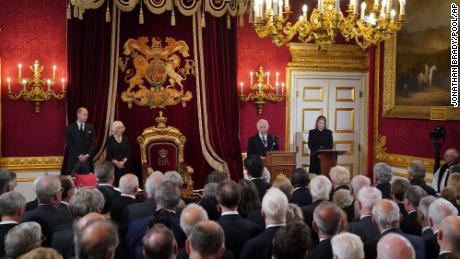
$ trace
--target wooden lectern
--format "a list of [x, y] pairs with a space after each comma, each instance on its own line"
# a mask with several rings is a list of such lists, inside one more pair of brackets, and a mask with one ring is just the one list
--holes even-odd
[[326, 176], [329, 177], [329, 172], [331, 168], [337, 165], [337, 159], [338, 155], [342, 155], [348, 151], [329, 150], [331, 149], [325, 150], [327, 149], [321, 149], [312, 153], [312, 155], [316, 155], [320, 158], [321, 174]]
[[290, 179], [292, 171], [296, 169], [296, 152], [272, 151], [266, 153], [266, 158], [264, 162], [265, 167], [269, 170], [271, 176], [270, 178], [272, 182], [280, 175], [284, 175]]

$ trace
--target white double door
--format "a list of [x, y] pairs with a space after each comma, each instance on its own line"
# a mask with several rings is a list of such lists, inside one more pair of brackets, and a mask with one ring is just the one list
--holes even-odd
[[290, 71], [290, 92], [291, 96], [290, 109], [290, 148], [297, 151], [297, 166], [309, 169], [310, 157], [310, 151], [308, 147], [308, 136], [309, 130], [315, 127], [316, 118], [321, 115], [327, 117], [327, 127], [333, 131], [334, 149], [348, 151], [343, 155], [339, 156], [338, 160], [338, 164], [348, 168], [352, 174], [363, 173], [366, 159], [363, 148], [368, 148], [365, 144], [367, 133], [367, 111], [365, 114], [367, 99], [362, 97], [367, 93], [367, 74], [361, 73], [304, 72], [302, 71]]

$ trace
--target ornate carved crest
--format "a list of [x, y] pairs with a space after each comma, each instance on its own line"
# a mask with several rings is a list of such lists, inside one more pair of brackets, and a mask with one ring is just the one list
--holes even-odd
[[128, 107], [132, 109], [132, 103], [142, 106], [147, 106], [151, 108], [164, 108], [169, 105], [175, 105], [181, 102], [184, 108], [187, 102], [193, 98], [191, 91], [184, 91], [184, 87], [183, 82], [190, 76], [195, 75], [195, 64], [194, 60], [189, 58], [189, 48], [184, 40], [177, 41], [173, 38], [167, 37], [165, 41], [166, 45], [163, 48], [163, 43], [161, 39], [157, 37], [152, 37], [149, 45], [149, 38], [144, 36], [137, 39], [129, 39], [124, 43], [123, 50], [124, 57], [120, 57], [118, 63], [121, 72], [125, 74], [125, 82], [129, 83], [128, 88], [122, 92], [121, 97], [123, 101], [128, 103]]

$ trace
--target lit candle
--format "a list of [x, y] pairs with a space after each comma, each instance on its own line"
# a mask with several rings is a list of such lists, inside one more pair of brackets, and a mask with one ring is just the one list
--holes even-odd
[[308, 8], [306, 4], [304, 4], [302, 8], [303, 16], [306, 20], [307, 14], [307, 12]]
[[335, 5], [335, 9], [336, 13], [338, 13], [340, 9], [340, 0], [336, 0]]
[[270, 82], [270, 72], [267, 72], [267, 84], [271, 83]]
[[250, 75], [250, 85], [254, 84], [253, 83], [253, 73], [251, 70]]
[[278, 2], [278, 12], [279, 16], [282, 16], [283, 12], [283, 2], [284, 1], [280, 0]]
[[276, 95], [278, 95], [279, 91], [278, 92], [279, 84], [277, 81], [275, 85], [276, 85], [275, 89], [276, 87]]
[[392, 5], [392, 0], [387, 0], [386, 3], [386, 13], [389, 14], [390, 14]]
[[11, 92], [11, 88], [10, 83], [11, 82], [10, 78], [7, 78], [7, 82], [8, 92]]
[[323, 0], [318, 0], [318, 5], [320, 14], [321, 13], [323, 13]]
[[18, 76], [19, 82], [21, 80], [22, 76], [21, 77], [22, 64], [18, 64], [18, 69], [19, 73], [18, 71]]
[[284, 8], [289, 7], [289, 0], [285, 0], [284, 3], [284, 7], [286, 7]]
[[260, 82], [259, 82], [258, 87], [260, 93], [262, 86]]
[[399, 0], [400, 6], [400, 16], [404, 16], [405, 14], [405, 2], [407, 1], [403, 0]]
[[394, 19], [396, 15], [396, 12], [393, 8], [390, 13], [391, 19], [393, 23], [394, 21]]
[[353, 13], [356, 14], [357, 14], [358, 10], [358, 5], [357, 0], [353, 0], [354, 4], [353, 5]]
[[277, 85], [279, 81], [279, 72], [276, 72], [276, 78], [275, 81]]
[[377, 10], [378, 10], [379, 6], [379, 0], [374, 0], [374, 9]]
[[52, 79], [54, 80], [55, 79], [57, 66], [55, 65], [53, 65], [53, 72]]
[[62, 87], [62, 92], [65, 92], [65, 79], [63, 78], [61, 79]]
[[49, 79], [47, 80], [48, 92], [50, 92], [51, 80]]
[[361, 7], [361, 17], [359, 18], [364, 19], [365, 17], [365, 12], [366, 6], [366, 2], [362, 2]]
[[281, 95], [284, 95], [284, 88], [285, 86], [284, 81], [281, 85], [282, 87], [282, 91]]
[[26, 91], [26, 86], [27, 82], [24, 78], [22, 81], [23, 85], [23, 91]]
[[240, 91], [241, 95], [243, 95], [243, 91], [244, 83], [242, 82], [240, 82]]
[[273, 13], [272, 11], [273, 16], [274, 16], [278, 15], [279, 9], [278, 11], [279, 7], [279, 1], [277, 0], [273, 0]]
[[271, 11], [272, 5], [272, 0], [267, 0], [265, 1], [266, 7], [266, 12], [267, 12]]
[[38, 65], [36, 62], [34, 65], [34, 71], [38, 71]]
[[382, 0], [380, 14], [380, 16], [384, 16], [386, 5], [386, 0]]

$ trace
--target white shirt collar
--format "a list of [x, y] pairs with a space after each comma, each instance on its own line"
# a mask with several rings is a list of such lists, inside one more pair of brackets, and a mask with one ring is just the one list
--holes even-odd
[[326, 238], [320, 238], [319, 242], [320, 240], [320, 242], [324, 240], [331, 239], [328, 237], [324, 237]]
[[134, 195], [124, 194], [122, 192], [121, 196], [133, 198], [131, 199], [135, 199], [135, 196]]
[[292, 192], [294, 192], [299, 189], [304, 188], [308, 188], [305, 186], [300, 186], [302, 187], [298, 187], [294, 188]]
[[79, 127], [79, 130], [82, 125], [84, 130], [85, 124], [86, 123], [80, 123], [82, 122], [77, 121], [78, 129]]
[[439, 254], [439, 255], [447, 253], [451, 253], [454, 251], [448, 250], [443, 250], [445, 251], [441, 251]]
[[266, 229], [274, 227], [285, 226], [286, 226], [286, 223], [283, 223], [279, 224], [270, 224], [266, 226]]
[[1, 220], [0, 225], [11, 224], [20, 224], [17, 222], [12, 220], [8, 220], [6, 221], [2, 221]]
[[360, 218], [361, 219], [368, 217], [372, 217], [371, 216], [370, 214], [363, 214], [365, 215], [361, 215]]
[[61, 203], [67, 205], [68, 207], [69, 203], [67, 203], [69, 202], [61, 201]]
[[262, 139], [264, 136], [267, 141], [267, 135], [269, 134], [262, 135], [259, 131], [259, 137]]
[[430, 226], [426, 226], [422, 228], [422, 233], [432, 228]]
[[412, 210], [407, 213], [410, 214], [414, 212], [416, 212], [416, 210]]
[[96, 185], [101, 186], [108, 186], [112, 187], [114, 186], [108, 183], [99, 183]]
[[230, 215], [238, 215], [239, 214], [238, 211], [225, 211], [227, 212], [222, 212], [221, 216]]

